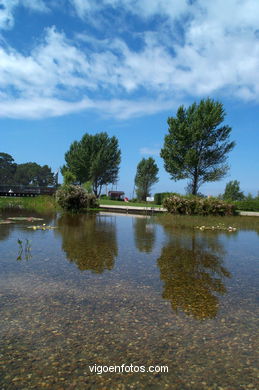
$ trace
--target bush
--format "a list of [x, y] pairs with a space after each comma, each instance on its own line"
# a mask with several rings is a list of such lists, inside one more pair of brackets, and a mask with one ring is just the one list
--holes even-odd
[[163, 205], [170, 213], [174, 214], [197, 215], [222, 215], [220, 216], [229, 215], [235, 215], [236, 206], [218, 199], [214, 198], [187, 197], [173, 195], [163, 200]]
[[138, 199], [137, 198], [133, 198], [129, 200], [131, 203], [137, 203], [138, 201]]
[[109, 200], [110, 199], [106, 194], [102, 194], [101, 196], [100, 194], [100, 199], [105, 200]]
[[96, 199], [95, 195], [87, 193], [85, 189], [80, 186], [72, 185], [63, 185], [56, 193], [56, 200], [59, 205], [64, 209], [68, 211], [78, 211], [84, 208], [93, 208], [98, 207], [98, 203]]
[[258, 211], [259, 213], [259, 199], [252, 199], [250, 200], [235, 201], [234, 203], [235, 205], [238, 210], [249, 211]]
[[154, 202], [156, 205], [160, 205], [162, 204], [164, 199], [172, 195], [179, 195], [176, 193], [164, 192], [162, 193], [156, 193], [154, 196]]

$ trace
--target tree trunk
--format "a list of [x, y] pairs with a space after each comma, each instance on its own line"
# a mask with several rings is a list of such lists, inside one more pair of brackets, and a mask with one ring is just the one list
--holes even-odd
[[198, 175], [196, 171], [194, 174], [192, 185], [192, 195], [197, 195], [198, 189]]

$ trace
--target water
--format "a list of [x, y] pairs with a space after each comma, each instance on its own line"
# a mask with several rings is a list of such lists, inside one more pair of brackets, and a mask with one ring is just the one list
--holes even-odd
[[[0, 324], [1, 346], [1, 389], [198, 389], [256, 389], [256, 323], [258, 316], [256, 301], [256, 292], [258, 276], [259, 229], [248, 229], [230, 233], [218, 231], [196, 231], [190, 228], [173, 230], [162, 218], [152, 218], [141, 216], [123, 216], [115, 214], [79, 215], [38, 215], [34, 212], [26, 215], [40, 217], [45, 220], [34, 222], [21, 220], [11, 224], [0, 225], [0, 281], [1, 311]], [[122, 366], [128, 366], [168, 366], [168, 372], [92, 373], [89, 366]], [[28, 229], [28, 226], [44, 224], [57, 227], [50, 230]], [[19, 215], [26, 216], [25, 212], [20, 210]], [[11, 215], [9, 211], [3, 218]]]

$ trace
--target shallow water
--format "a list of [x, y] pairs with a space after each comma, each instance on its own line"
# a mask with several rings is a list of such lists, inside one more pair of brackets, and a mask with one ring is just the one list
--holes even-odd
[[[256, 363], [256, 331], [258, 312], [256, 301], [256, 291], [258, 278], [259, 240], [258, 230], [240, 230], [236, 232], [198, 231], [191, 229], [171, 229], [163, 222], [163, 218], [155, 218], [101, 213], [96, 215], [44, 215], [42, 223], [55, 226], [54, 230], [34, 230], [27, 228], [36, 222], [22, 221], [0, 226], [0, 280], [1, 312], [0, 322], [2, 375], [0, 381], [1, 389], [209, 389], [256, 389], [256, 377], [258, 373]], [[167, 366], [169, 372], [91, 373], [89, 366], [101, 366], [151, 366]], [[31, 212], [28, 216], [41, 216]], [[23, 210], [19, 215], [27, 215]]]

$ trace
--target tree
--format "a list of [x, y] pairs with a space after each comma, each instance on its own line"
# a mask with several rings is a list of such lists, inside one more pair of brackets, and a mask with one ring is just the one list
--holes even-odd
[[51, 168], [46, 165], [42, 166], [34, 162], [27, 162], [29, 163], [19, 164], [18, 163], [14, 177], [14, 184], [21, 185], [45, 186], [52, 185], [55, 183], [54, 173], [51, 172]]
[[153, 158], [151, 157], [147, 159], [143, 158], [139, 163], [137, 167], [137, 170], [135, 178], [136, 192], [138, 199], [143, 200], [145, 201], [147, 196], [149, 196], [152, 185], [159, 181], [157, 174], [159, 170]]
[[16, 166], [17, 166], [14, 162], [14, 160], [12, 156], [6, 153], [0, 153], [0, 185], [9, 185], [13, 184], [14, 175], [16, 170]]
[[64, 180], [64, 184], [67, 185], [74, 184], [76, 182], [76, 178], [74, 174], [70, 171], [69, 170], [65, 170], [63, 174]]
[[170, 174], [172, 180], [190, 179], [188, 187], [193, 195], [196, 195], [200, 186], [206, 182], [213, 182], [219, 180], [225, 176], [229, 168], [226, 163], [227, 155], [233, 148], [235, 144], [234, 142], [228, 142], [231, 129], [228, 125], [219, 126], [223, 122], [225, 115], [222, 103], [209, 99], [203, 100], [198, 104], [194, 103], [186, 109], [183, 105], [178, 108], [176, 117], [168, 117], [169, 133], [165, 136], [164, 145], [160, 154], [164, 161], [165, 168]]
[[229, 200], [233, 201], [238, 200], [243, 200], [244, 198], [244, 194], [240, 189], [240, 182], [239, 182], [236, 180], [232, 181], [231, 181], [226, 184], [225, 191], [223, 195], [223, 199], [225, 200]]
[[111, 137], [111, 139], [105, 131], [94, 135], [85, 134], [80, 141], [74, 141], [71, 145], [69, 150], [65, 155], [66, 165], [62, 166], [61, 173], [64, 175], [67, 170], [73, 173], [78, 183], [81, 184], [90, 181], [92, 184], [93, 190], [96, 196], [99, 197], [103, 185], [113, 184], [118, 180], [119, 166], [121, 159], [121, 152], [118, 147], [118, 141], [116, 137]]

